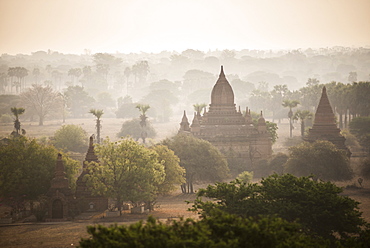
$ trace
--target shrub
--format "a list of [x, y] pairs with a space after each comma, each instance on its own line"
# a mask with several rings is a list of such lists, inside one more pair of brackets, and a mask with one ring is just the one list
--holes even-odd
[[68, 151], [78, 152], [82, 153], [86, 151], [87, 150], [88, 142], [88, 137], [87, 133], [82, 127], [75, 125], [64, 125], [54, 133], [53, 143], [56, 148], [62, 149]]

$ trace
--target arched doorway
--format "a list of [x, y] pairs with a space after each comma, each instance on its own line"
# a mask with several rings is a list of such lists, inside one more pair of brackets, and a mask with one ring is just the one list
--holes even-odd
[[52, 206], [52, 218], [55, 219], [63, 219], [63, 204], [61, 200], [59, 199], [57, 199], [53, 201]]

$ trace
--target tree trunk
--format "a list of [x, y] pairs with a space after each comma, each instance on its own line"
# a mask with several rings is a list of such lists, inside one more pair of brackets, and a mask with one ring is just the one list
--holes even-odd
[[43, 126], [44, 120], [44, 118], [41, 114], [39, 117], [39, 126]]
[[304, 119], [302, 119], [301, 122], [301, 136], [304, 137], [305, 126]]

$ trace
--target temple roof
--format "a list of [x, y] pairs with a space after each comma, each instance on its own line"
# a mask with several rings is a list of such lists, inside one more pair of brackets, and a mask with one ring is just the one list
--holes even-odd
[[336, 125], [334, 112], [333, 111], [328, 98], [326, 91], [326, 87], [324, 86], [322, 90], [322, 94], [316, 111], [315, 117], [314, 124], [317, 124]]
[[234, 106], [234, 94], [231, 86], [227, 80], [224, 73], [223, 68], [223, 66], [221, 66], [221, 71], [218, 79], [216, 83], [213, 88], [211, 95], [211, 105], [230, 105]]

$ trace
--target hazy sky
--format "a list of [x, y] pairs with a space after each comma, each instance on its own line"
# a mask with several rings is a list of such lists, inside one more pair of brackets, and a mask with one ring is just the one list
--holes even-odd
[[29, 54], [39, 50], [51, 50], [66, 53], [84, 54], [84, 49], [90, 49], [92, 53], [101, 52], [159, 52], [164, 50], [180, 52], [189, 48], [205, 51], [219, 49], [291, 49], [312, 47], [312, 48], [337, 46], [370, 46], [370, 0], [207, 0], [0, 0], [0, 53], [16, 54], [21, 53]]

